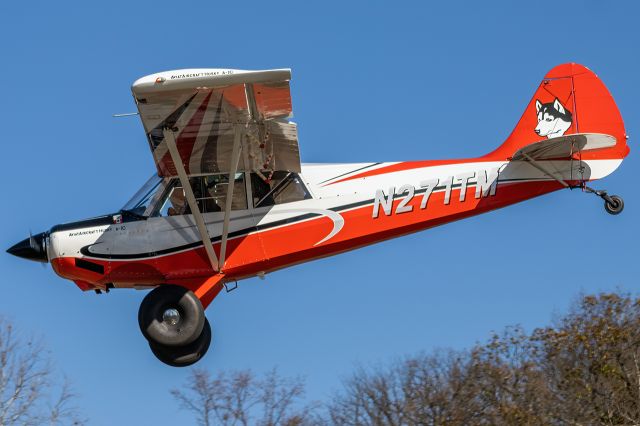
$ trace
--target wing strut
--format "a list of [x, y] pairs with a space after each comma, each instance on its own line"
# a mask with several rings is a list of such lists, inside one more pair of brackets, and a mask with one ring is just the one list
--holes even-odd
[[[193, 191], [177, 148], [173, 129], [164, 127], [163, 132], [164, 138], [185, 194], [189, 207], [194, 218], [207, 255], [212, 267], [216, 272], [219, 271], [219, 266], [218, 259], [215, 252], [203, 218], [196, 201]], [[228, 215], [224, 217], [227, 220]]]
[[219, 270], [222, 270], [225, 262], [230, 216], [232, 204], [235, 179], [235, 176], [240, 156], [241, 146], [241, 140], [243, 136], [243, 130], [240, 124], [235, 124], [234, 129], [234, 140], [232, 152], [230, 169], [228, 181], [223, 227], [221, 241], [219, 265]]

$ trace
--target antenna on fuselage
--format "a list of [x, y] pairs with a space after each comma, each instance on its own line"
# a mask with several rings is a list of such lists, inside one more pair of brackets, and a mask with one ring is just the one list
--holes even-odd
[[113, 114], [112, 117], [115, 118], [127, 117], [132, 116], [139, 115], [139, 112], [133, 112], [131, 113], [125, 113]]

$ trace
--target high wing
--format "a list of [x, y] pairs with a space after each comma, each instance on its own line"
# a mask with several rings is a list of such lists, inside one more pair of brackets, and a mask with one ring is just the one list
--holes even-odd
[[164, 129], [173, 129], [178, 152], [187, 174], [226, 173], [230, 171], [235, 131], [239, 126], [243, 135], [241, 142], [243, 154], [236, 171], [260, 170], [265, 171], [275, 170], [301, 172], [296, 124], [288, 121], [292, 111], [289, 81], [292, 73], [287, 69], [252, 71], [213, 69], [190, 69], [157, 73], [139, 79], [131, 87], [154, 159], [160, 176], [178, 176], [164, 136]]
[[[616, 142], [616, 138], [610, 135], [591, 133], [584, 133], [582, 134], [573, 134], [549, 139], [533, 143], [525, 146], [517, 151], [510, 160], [513, 161], [524, 161], [560, 183], [566, 187], [572, 187], [565, 180], [564, 176], [568, 175], [573, 175], [574, 168], [573, 161], [561, 161], [564, 160], [579, 160], [579, 156], [582, 152], [592, 150], [615, 146]], [[579, 180], [583, 181], [584, 177], [582, 172]]]
[[158, 73], [141, 78], [133, 84], [132, 89], [159, 175], [179, 178], [213, 271], [222, 271], [224, 266], [234, 185], [227, 185], [227, 191], [219, 257], [215, 252], [203, 217], [199, 209], [189, 181], [189, 175], [217, 173], [229, 174], [229, 182], [233, 182], [235, 172], [254, 171], [266, 174], [275, 171], [301, 172], [296, 124], [288, 121], [292, 111], [289, 81], [291, 77], [290, 69], [251, 71], [216, 69], [190, 69]]

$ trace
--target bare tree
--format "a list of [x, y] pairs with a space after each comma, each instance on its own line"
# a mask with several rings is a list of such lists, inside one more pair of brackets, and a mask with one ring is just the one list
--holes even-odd
[[0, 425], [37, 425], [82, 424], [77, 411], [73, 405], [74, 396], [69, 383], [65, 378], [60, 386], [56, 384], [57, 377], [55, 373], [48, 353], [40, 342], [32, 338], [25, 339], [18, 334], [10, 321], [0, 317]]
[[214, 378], [207, 370], [194, 368], [183, 389], [174, 389], [170, 391], [183, 408], [192, 412], [196, 417], [198, 423], [205, 426], [215, 425], [234, 426], [238, 425], [283, 426], [299, 426], [311, 424], [314, 420], [314, 406], [301, 404], [304, 394], [304, 383], [300, 378], [288, 379], [281, 377], [275, 369], [258, 379], [251, 371], [220, 372]]

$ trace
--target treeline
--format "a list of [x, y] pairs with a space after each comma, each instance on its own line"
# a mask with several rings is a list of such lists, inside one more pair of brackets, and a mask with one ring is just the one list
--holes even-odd
[[383, 368], [359, 369], [343, 382], [343, 386], [329, 401], [305, 403], [303, 380], [283, 378], [275, 371], [261, 377], [245, 371], [212, 375], [205, 370], [195, 368], [185, 386], [171, 392], [183, 408], [190, 410], [201, 425], [262, 425], [266, 426], [329, 425], [633, 425], [640, 424], [640, 300], [628, 294], [585, 295], [574, 304], [569, 312], [550, 326], [527, 333], [519, 327], [511, 327], [466, 351], [444, 351], [408, 357]]

